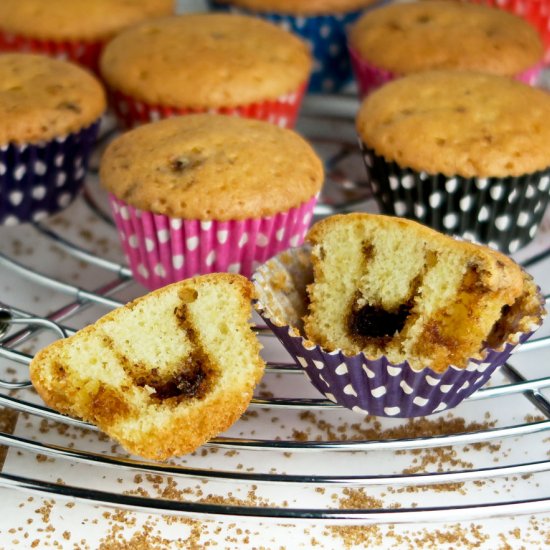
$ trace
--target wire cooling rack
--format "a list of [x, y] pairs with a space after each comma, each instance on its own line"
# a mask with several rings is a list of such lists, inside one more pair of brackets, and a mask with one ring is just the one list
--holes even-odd
[[[165, 463], [148, 462], [129, 455], [93, 427], [46, 408], [30, 386], [27, 367], [34, 353], [44, 344], [72, 333], [109, 310], [144, 292], [132, 279], [123, 257], [104, 197], [97, 183], [97, 157], [83, 195], [68, 210], [45, 223], [3, 229], [0, 241], [0, 405], [3, 417], [0, 445], [4, 446], [0, 486], [126, 508], [198, 518], [248, 517], [252, 518], [333, 523], [406, 523], [473, 519], [550, 512], [550, 378], [547, 370], [550, 342], [546, 324], [494, 377], [490, 386], [477, 392], [455, 410], [412, 421], [364, 417], [341, 408], [319, 396], [267, 329], [257, 326], [269, 367], [248, 411], [235, 426], [194, 453]], [[376, 209], [363, 180], [364, 174], [354, 132], [355, 99], [343, 96], [310, 98], [305, 104], [299, 127], [324, 159], [328, 175], [317, 217], [337, 212]], [[546, 219], [534, 243], [516, 257], [533, 274], [546, 293], [550, 284], [550, 225]], [[113, 134], [106, 131], [96, 156]]]

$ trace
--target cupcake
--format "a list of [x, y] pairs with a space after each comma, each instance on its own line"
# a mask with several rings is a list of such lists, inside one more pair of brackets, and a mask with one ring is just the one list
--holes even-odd
[[303, 242], [323, 180], [322, 163], [310, 146], [297, 133], [266, 122], [211, 114], [198, 114], [168, 119], [142, 126], [122, 135], [110, 144], [101, 160], [100, 181], [109, 193], [115, 220], [128, 261], [136, 280], [151, 290], [194, 275], [214, 272], [237, 272], [249, 277], [255, 267], [280, 251]]
[[123, 29], [147, 18], [171, 14], [173, 9], [173, 0], [85, 0], [1, 0], [0, 5], [0, 51], [34, 52], [73, 61], [97, 72], [99, 56], [105, 43]]
[[307, 235], [309, 246], [284, 252], [260, 267], [253, 277], [257, 291], [259, 312], [318, 389], [329, 399], [358, 412], [380, 416], [407, 417], [421, 416], [452, 408], [487, 382], [493, 372], [506, 361], [512, 351], [540, 326], [544, 313], [542, 296], [531, 277], [509, 258], [487, 247], [457, 240], [409, 220], [370, 214], [349, 214], [330, 217], [315, 224]]
[[357, 20], [364, 10], [380, 2], [380, 0], [211, 0], [210, 4], [213, 9], [258, 16], [280, 25], [305, 39], [310, 45], [315, 62], [308, 90], [313, 93], [320, 92], [337, 92], [353, 78], [346, 43], [346, 31], [348, 26]]
[[367, 171], [367, 179], [382, 213], [414, 219], [441, 231], [486, 244], [511, 254], [530, 242], [535, 235], [548, 203], [550, 188], [550, 128], [544, 122], [550, 115], [550, 96], [544, 91], [505, 77], [465, 72], [436, 71], [409, 75], [387, 84], [367, 97], [357, 114], [357, 128]]
[[308, 79], [312, 62], [306, 44], [296, 37], [272, 24], [250, 17], [222, 14], [188, 14], [157, 19], [134, 27], [118, 36], [106, 47], [101, 60], [101, 72], [111, 91], [114, 109], [122, 125], [127, 128], [175, 115], [204, 112], [212, 112], [265, 120], [283, 127], [293, 127]]
[[550, 4], [544, 0], [469, 0], [475, 3], [484, 4], [493, 7], [502, 9], [515, 14], [523, 18], [535, 27], [541, 36], [543, 41], [545, 50], [544, 59], [546, 64], [550, 63]]
[[100, 118], [106, 106], [103, 88], [93, 76], [83, 69], [70, 63], [32, 54], [0, 54], [0, 183], [0, 225], [15, 225], [19, 223], [40, 220], [68, 206], [81, 188], [88, 165], [88, 159], [97, 134]]
[[431, 1], [389, 5], [365, 14], [351, 29], [349, 35], [349, 49], [360, 92], [364, 96], [382, 84], [400, 76], [427, 70], [468, 70], [517, 78], [529, 84], [536, 84], [542, 65], [543, 49], [542, 40], [534, 28], [522, 19], [506, 12], [472, 4], [441, 1]]

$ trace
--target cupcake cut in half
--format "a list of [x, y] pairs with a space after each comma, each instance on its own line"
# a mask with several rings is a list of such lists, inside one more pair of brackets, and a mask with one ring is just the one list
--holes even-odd
[[37, 221], [62, 209], [70, 204], [82, 186], [88, 163], [88, 159], [95, 141], [100, 119], [106, 107], [105, 93], [99, 81], [84, 69], [71, 63], [33, 54], [12, 53], [0, 55], [0, 170], [0, 225], [15, 225], [22, 222]]
[[231, 426], [244, 412], [252, 397], [253, 390], [263, 374], [264, 363], [259, 354], [260, 345], [248, 323], [251, 312], [252, 284], [242, 276], [225, 274], [213, 274], [170, 285], [136, 300], [114, 311], [67, 339], [57, 341], [36, 354], [30, 366], [31, 379], [38, 392], [48, 405], [63, 413], [91, 422], [117, 441], [131, 453], [157, 460], [188, 453]]
[[504, 77], [470, 72], [446, 71], [430, 71], [406, 76], [394, 81], [377, 90], [365, 99], [357, 115], [357, 129], [363, 151], [368, 181], [382, 213], [396, 215], [416, 220], [444, 232], [487, 244], [502, 251], [511, 253], [526, 245], [534, 238], [550, 197], [550, 128], [542, 122], [550, 117], [550, 95], [544, 91]]
[[282, 250], [301, 243], [308, 228], [323, 180], [322, 162], [308, 143], [295, 132], [261, 121], [218, 115], [199, 114], [173, 118], [145, 125], [122, 135], [110, 144], [101, 160], [100, 181], [110, 194], [115, 218], [126, 254], [136, 279], [151, 289], [194, 275], [220, 271], [238, 272], [249, 277], [255, 266]]
[[544, 313], [542, 296], [533, 279], [509, 258], [487, 247], [456, 240], [409, 220], [370, 214], [350, 214], [330, 217], [314, 225], [306, 237], [310, 246], [283, 252], [260, 267], [253, 276], [258, 296], [257, 310], [304, 371], [315, 387], [329, 399], [357, 412], [383, 416], [410, 417], [427, 415], [454, 407], [487, 382], [492, 374], [541, 324]]
[[521, 18], [504, 11], [467, 3], [431, 0], [426, 2], [414, 2], [391, 4], [366, 13], [349, 30], [349, 46], [355, 72], [362, 95], [366, 95], [380, 85], [394, 78], [426, 70], [468, 70], [517, 78], [529, 84], [536, 83], [543, 62], [543, 45], [540, 36], [532, 26]]
[[60, 58], [67, 58], [97, 72], [100, 53], [105, 43], [123, 29], [149, 18], [171, 14], [174, 8], [173, 0], [69, 0], [1, 0], [0, 5], [0, 51], [31, 51]]
[[200, 13], [154, 19], [136, 26], [120, 34], [105, 47], [101, 60], [101, 72], [112, 93], [114, 108], [122, 124], [128, 127], [170, 116], [195, 112], [219, 112], [270, 121], [284, 127], [293, 127], [313, 62], [306, 44], [294, 35], [272, 24], [257, 18], [236, 15]]

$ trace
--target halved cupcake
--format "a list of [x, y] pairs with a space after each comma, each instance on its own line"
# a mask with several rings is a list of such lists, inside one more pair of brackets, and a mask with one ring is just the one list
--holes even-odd
[[284, 252], [261, 266], [253, 276], [258, 296], [258, 311], [318, 389], [329, 399], [355, 411], [381, 416], [410, 417], [430, 414], [454, 407], [487, 382], [493, 372], [506, 361], [512, 351], [540, 326], [544, 313], [540, 292], [530, 276], [509, 258], [487, 247], [456, 240], [411, 221], [373, 214], [348, 214], [328, 218], [314, 225], [306, 238], [311, 246]]

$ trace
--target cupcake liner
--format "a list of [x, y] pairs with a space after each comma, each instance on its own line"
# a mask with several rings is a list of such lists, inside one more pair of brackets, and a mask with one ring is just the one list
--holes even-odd
[[543, 217], [550, 198], [550, 168], [518, 177], [490, 178], [466, 178], [459, 176], [448, 177], [442, 174], [429, 174], [402, 167], [379, 156], [364, 144], [360, 143], [367, 173], [367, 181], [382, 213], [412, 219], [442, 232], [485, 244], [507, 253], [513, 253], [533, 240]]
[[58, 41], [42, 39], [37, 39], [0, 30], [0, 51], [5, 52], [29, 52], [47, 55], [55, 58], [72, 61], [89, 69], [98, 75], [99, 73], [99, 59], [104, 43], [100, 41], [90, 41], [72, 40]]
[[313, 93], [338, 91], [352, 79], [351, 65], [347, 49], [346, 31], [348, 26], [357, 20], [359, 16], [373, 6], [343, 14], [334, 14], [310, 16], [298, 16], [268, 12], [258, 12], [235, 6], [231, 6], [226, 3], [213, 1], [208, 2], [213, 10], [257, 16], [276, 24], [297, 35], [309, 43], [314, 60], [314, 66], [308, 89], [308, 91]]
[[453, 408], [485, 384], [496, 369], [504, 363], [517, 347], [529, 338], [542, 322], [542, 297], [539, 292], [535, 304], [529, 304], [536, 314], [529, 314], [521, 324], [526, 330], [511, 333], [498, 349], [487, 348], [483, 351], [481, 359], [471, 359], [466, 368], [461, 369], [451, 366], [443, 373], [438, 373], [426, 367], [421, 371], [412, 369], [408, 362], [393, 364], [386, 357], [370, 358], [362, 353], [350, 357], [339, 350], [329, 352], [305, 338], [300, 333], [307, 300], [306, 286], [313, 280], [309, 248], [303, 247], [286, 251], [260, 267], [252, 277], [259, 297], [256, 306], [258, 312], [317, 389], [330, 400], [358, 413], [389, 417], [407, 418], [427, 415]]
[[0, 147], [0, 225], [9, 226], [32, 221], [38, 221], [67, 207], [77, 195], [83, 184], [88, 165], [89, 158], [95, 142], [100, 122], [96, 122], [77, 132], [66, 135], [44, 143], [19, 145], [9, 144]]
[[116, 90], [110, 92], [111, 103], [116, 116], [121, 126], [127, 130], [143, 124], [174, 116], [207, 112], [261, 120], [273, 123], [284, 128], [294, 128], [304, 94], [306, 85], [304, 84], [294, 92], [281, 96], [274, 100], [270, 100], [233, 107], [205, 108], [186, 108], [157, 105], [152, 105], [133, 98]]
[[[381, 68], [362, 58], [353, 48], [349, 47], [349, 52], [354, 76], [358, 86], [360, 97], [365, 97], [379, 87], [399, 77], [399, 75], [387, 70]], [[542, 62], [520, 73], [515, 76], [516, 79], [529, 85], [534, 86], [538, 84], [544, 65]]]
[[493, 7], [500, 8], [519, 16], [531, 23], [539, 32], [542, 38], [545, 48], [545, 53], [544, 60], [546, 64], [550, 63], [550, 4], [545, 0], [468, 0], [474, 3], [487, 5]]
[[313, 215], [313, 210], [317, 200], [316, 196], [297, 207], [269, 217], [227, 221], [189, 220], [169, 217], [138, 210], [110, 194], [110, 202], [121, 241], [131, 269], [137, 281], [150, 290], [196, 275], [217, 272], [231, 272], [250, 276], [257, 266], [282, 250], [302, 243]]

